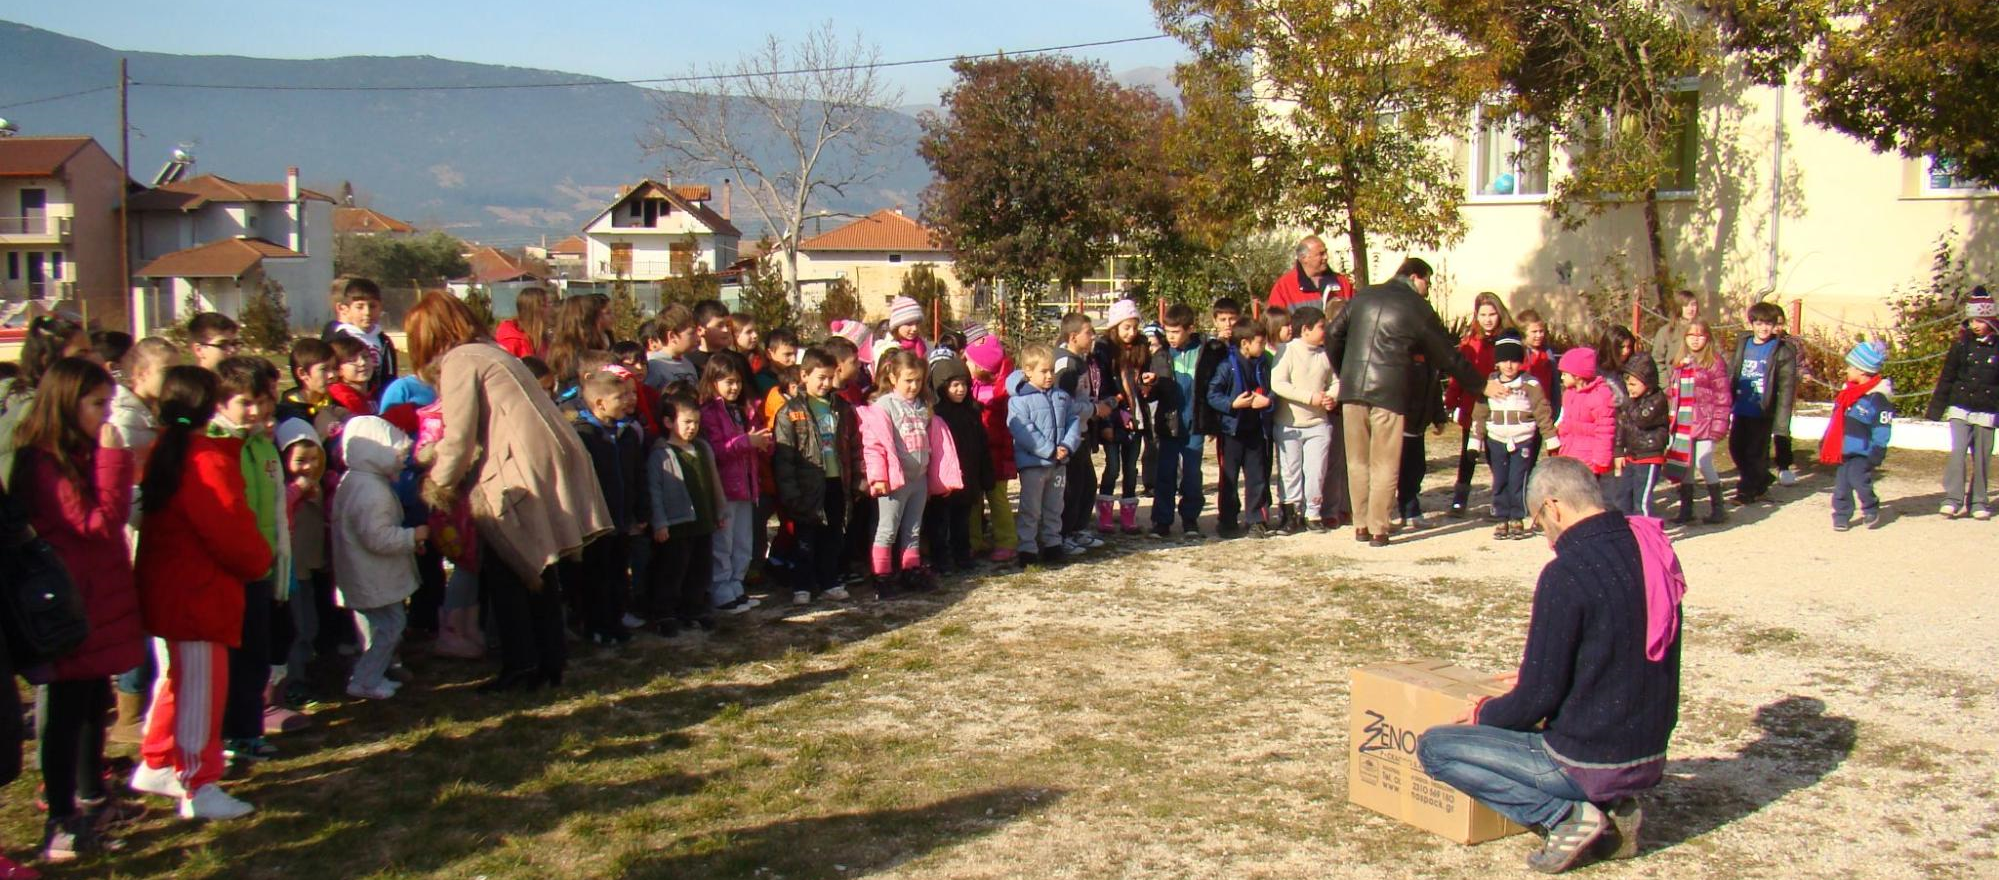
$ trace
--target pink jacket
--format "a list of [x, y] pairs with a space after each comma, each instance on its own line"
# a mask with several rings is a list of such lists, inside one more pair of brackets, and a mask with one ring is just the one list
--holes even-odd
[[1665, 389], [1670, 405], [1676, 413], [1680, 403], [1678, 396], [1681, 376], [1691, 372], [1694, 380], [1693, 425], [1690, 437], [1694, 440], [1720, 441], [1729, 435], [1732, 416], [1732, 384], [1728, 361], [1718, 357], [1712, 366], [1702, 369], [1686, 366], [1675, 367]]
[[758, 494], [756, 455], [747, 433], [728, 412], [728, 405], [718, 397], [712, 397], [702, 405], [702, 436], [714, 451], [725, 498], [729, 501], [754, 501]]
[[1615, 399], [1609, 386], [1599, 377], [1592, 377], [1585, 385], [1564, 391], [1562, 398], [1562, 411], [1557, 427], [1557, 433], [1561, 442], [1560, 455], [1576, 458], [1600, 475], [1611, 470], [1616, 429]]
[[[895, 430], [888, 415], [871, 404], [855, 408], [862, 442], [862, 457], [867, 483], [885, 482], [890, 492], [898, 491], [905, 483], [905, 475], [896, 449], [898, 444]], [[928, 471], [929, 492], [934, 496], [964, 488], [963, 476], [955, 445], [946, 424], [933, 414], [929, 422], [930, 464]]]
[[54, 661], [53, 680], [64, 681], [98, 679], [128, 670], [142, 662], [145, 636], [136, 584], [125, 532], [133, 490], [134, 460], [130, 449], [102, 448], [76, 465], [88, 472], [96, 490], [90, 492], [63, 475], [55, 459], [40, 448], [23, 449], [14, 487], [27, 507], [31, 524], [55, 551], [72, 576], [88, 620], [88, 633], [81, 646]]

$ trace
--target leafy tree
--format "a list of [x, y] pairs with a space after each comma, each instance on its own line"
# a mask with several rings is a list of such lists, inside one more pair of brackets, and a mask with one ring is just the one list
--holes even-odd
[[482, 326], [489, 330], [497, 325], [497, 320], [492, 309], [492, 298], [483, 286], [474, 285], [463, 298], [467, 306], [480, 321]]
[[290, 312], [285, 304], [283, 286], [274, 280], [266, 279], [247, 295], [238, 315], [243, 340], [253, 349], [271, 352], [286, 351], [291, 341]]
[[618, 340], [633, 340], [638, 338], [640, 328], [649, 317], [638, 303], [632, 282], [621, 279], [612, 282], [608, 309], [611, 316], [613, 337]]
[[864, 315], [864, 310], [857, 292], [851, 283], [844, 278], [839, 278], [827, 283], [818, 308], [819, 325], [824, 326], [835, 320], [860, 320]]
[[954, 253], [960, 277], [1008, 280], [1010, 289], [1054, 280], [1071, 287], [1115, 251], [1120, 237], [1166, 224], [1172, 212], [1161, 147], [1173, 115], [1168, 104], [1149, 90], [1126, 88], [1115, 83], [1102, 65], [1048, 56], [961, 60], [952, 65], [958, 79], [943, 97], [944, 115], [925, 113], [919, 151], [938, 177], [923, 195], [924, 214]]
[[1196, 57], [1175, 71], [1190, 109], [1174, 154], [1191, 179], [1192, 204], [1210, 209], [1218, 227], [1206, 233], [1213, 244], [1246, 213], [1257, 227], [1302, 227], [1325, 230], [1347, 238], [1357, 280], [1367, 282], [1370, 250], [1377, 239], [1393, 247], [1439, 247], [1461, 239], [1467, 227], [1458, 210], [1465, 196], [1461, 175], [1444, 139], [1467, 133], [1472, 108], [1495, 84], [1495, 58], [1455, 34], [1461, 23], [1452, 0], [1153, 0], [1164, 28], [1187, 44]]
[[800, 313], [795, 307], [780, 260], [772, 242], [767, 237], [760, 245], [760, 255], [744, 274], [740, 289], [739, 310], [753, 316], [760, 328], [795, 327]]
[[466, 276], [471, 269], [463, 254], [463, 242], [441, 231], [433, 231], [417, 237], [342, 235], [335, 242], [335, 274], [369, 277], [386, 286], [423, 286]]
[[935, 272], [935, 265], [928, 263], [916, 263], [901, 279], [898, 295], [912, 298], [922, 307], [925, 318], [924, 327], [928, 330], [933, 314], [946, 324], [952, 323], [954, 319], [950, 306], [948, 282]]

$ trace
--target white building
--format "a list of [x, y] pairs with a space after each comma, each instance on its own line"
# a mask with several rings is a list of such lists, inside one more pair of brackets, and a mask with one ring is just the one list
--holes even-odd
[[268, 281], [281, 285], [293, 327], [317, 328], [330, 319], [334, 253], [333, 198], [298, 186], [298, 169], [290, 168], [284, 183], [242, 183], [209, 174], [156, 187], [129, 199], [134, 280], [132, 307], [136, 332], [141, 334], [187, 319], [181, 306], [192, 293], [199, 308], [236, 316], [246, 297]]
[[647, 179], [630, 188], [583, 227], [586, 249], [583, 268], [590, 281], [633, 280], [655, 280], [691, 274], [697, 265], [713, 273], [736, 262], [741, 233], [725, 216], [710, 207], [711, 188], [699, 185], [670, 186]]

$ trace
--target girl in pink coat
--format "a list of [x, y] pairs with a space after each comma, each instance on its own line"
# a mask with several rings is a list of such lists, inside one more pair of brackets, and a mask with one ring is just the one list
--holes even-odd
[[1668, 452], [1668, 475], [1682, 474], [1678, 491], [1680, 509], [1673, 522], [1682, 526], [1694, 522], [1695, 472], [1706, 484], [1711, 509], [1705, 521], [1714, 525], [1726, 519], [1722, 490], [1713, 454], [1730, 433], [1732, 410], [1732, 377], [1728, 362], [1716, 349], [1708, 323], [1697, 320], [1690, 323], [1677, 347], [1665, 390], [1674, 416], [1672, 441]]
[[1561, 447], [1558, 454], [1578, 459], [1600, 477], [1612, 470], [1616, 426], [1615, 399], [1612, 391], [1598, 374], [1598, 356], [1594, 348], [1578, 347], [1565, 352], [1557, 363], [1564, 389], [1562, 411], [1556, 428]]
[[702, 410], [702, 436], [714, 451], [726, 504], [719, 512], [712, 553], [714, 562], [710, 596], [717, 610], [738, 615], [758, 606], [759, 600], [745, 596], [744, 582], [752, 557], [754, 507], [758, 495], [757, 458], [771, 449], [774, 440], [770, 428], [752, 426], [744, 402], [749, 380], [734, 357], [710, 357], [701, 378]]
[[[921, 359], [905, 348], [884, 353], [876, 364], [876, 395], [872, 403], [857, 409], [867, 490], [878, 502], [878, 518], [870, 559], [878, 597], [892, 597], [900, 587], [925, 592], [936, 585], [920, 556], [922, 514], [929, 496], [964, 487], [954, 443], [944, 422], [933, 414], [928, 398], [927, 372]], [[899, 556], [900, 578], [893, 578]]]

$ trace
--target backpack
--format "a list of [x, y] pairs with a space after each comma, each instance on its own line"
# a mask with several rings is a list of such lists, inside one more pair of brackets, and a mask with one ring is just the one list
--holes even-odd
[[0, 632], [4, 632], [8, 654], [16, 670], [29, 670], [46, 664], [76, 649], [85, 641], [89, 627], [82, 600], [72, 578], [52, 546], [35, 532], [22, 505], [8, 493], [0, 490]]

